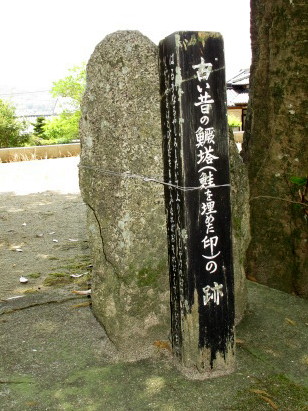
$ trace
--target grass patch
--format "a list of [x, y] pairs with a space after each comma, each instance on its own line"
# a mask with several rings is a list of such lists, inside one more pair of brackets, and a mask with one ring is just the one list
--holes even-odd
[[235, 407], [230, 408], [233, 410], [264, 410], [264, 411], [272, 409], [283, 410], [287, 411], [292, 410], [302, 411], [307, 410], [308, 390], [305, 388], [289, 380], [286, 376], [277, 374], [279, 375], [273, 375], [257, 382], [254, 386], [247, 390], [241, 392], [239, 396], [239, 400]]
[[[71, 284], [75, 284], [81, 287], [87, 286], [89, 284], [91, 277], [91, 271], [89, 267], [90, 263], [91, 263], [89, 255], [82, 255], [67, 261], [66, 265], [62, 265], [57, 269], [62, 271], [53, 272], [49, 273], [47, 277], [43, 282], [43, 286], [61, 286]], [[81, 277], [77, 278], [70, 277], [73, 274], [83, 274]]]
[[56, 272], [48, 274], [55, 277], [64, 277], [68, 274], [66, 273], [59, 272]]
[[31, 289], [27, 289], [23, 291], [23, 294], [29, 294], [36, 293], [40, 290], [33, 288], [29, 288]]
[[28, 275], [28, 277], [33, 278], [35, 279], [40, 277], [41, 275], [41, 273], [39, 272], [35, 273], [32, 273]]
[[57, 272], [53, 273], [49, 273], [47, 278], [43, 281], [43, 285], [46, 286], [58, 286], [68, 284], [71, 282], [71, 279], [67, 273], [60, 272]]
[[69, 270], [70, 274], [77, 273], [81, 273], [85, 272], [89, 270], [88, 266], [91, 264], [90, 257], [89, 255], [81, 255], [83, 256], [79, 256], [75, 259], [69, 260], [68, 264], [64, 265], [66, 266], [61, 266], [62, 269]]
[[82, 287], [86, 286], [90, 283], [91, 279], [91, 268], [88, 267], [91, 263], [90, 256], [88, 255], [81, 255], [76, 258], [69, 261], [66, 265], [60, 268], [66, 271], [67, 271], [69, 275], [74, 274], [83, 274], [83, 276], [78, 278], [73, 279], [71, 278], [72, 281]]

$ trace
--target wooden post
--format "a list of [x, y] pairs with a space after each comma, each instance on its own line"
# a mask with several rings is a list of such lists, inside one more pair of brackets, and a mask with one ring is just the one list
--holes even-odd
[[186, 369], [197, 370], [197, 378], [222, 375], [234, 371], [234, 302], [231, 233], [231, 219], [228, 144], [228, 135], [223, 44], [222, 36], [218, 33], [204, 32], [177, 32], [160, 41], [161, 103], [163, 138], [164, 169], [165, 187], [171, 296], [171, 328], [173, 352]]

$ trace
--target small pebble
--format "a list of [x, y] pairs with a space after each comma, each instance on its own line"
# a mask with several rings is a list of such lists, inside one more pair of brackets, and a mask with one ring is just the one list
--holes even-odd
[[29, 280], [25, 277], [21, 276], [19, 280], [21, 284], [22, 283], [27, 283], [28, 281]]

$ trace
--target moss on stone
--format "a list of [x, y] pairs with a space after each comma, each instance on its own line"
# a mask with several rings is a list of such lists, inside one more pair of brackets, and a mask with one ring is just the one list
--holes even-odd
[[[162, 270], [166, 271], [166, 267], [165, 262], [162, 262], [155, 266], [149, 264], [144, 266], [142, 269], [137, 272], [137, 285], [140, 287], [148, 286], [152, 286], [156, 287], [160, 284], [158, 284], [158, 280], [161, 276]], [[168, 275], [167, 271], [165, 275]]]
[[152, 286], [156, 285], [157, 281], [157, 274], [152, 268], [148, 267], [145, 267], [137, 273], [137, 282], [138, 286], [142, 287], [143, 286]]
[[238, 237], [241, 233], [240, 231], [241, 229], [241, 222], [242, 222], [240, 217], [238, 216], [234, 216], [233, 214], [232, 223], [232, 232], [236, 235], [237, 233]]

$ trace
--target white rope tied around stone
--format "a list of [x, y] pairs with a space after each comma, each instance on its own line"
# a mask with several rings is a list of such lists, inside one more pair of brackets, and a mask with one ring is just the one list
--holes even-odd
[[162, 185], [171, 187], [184, 192], [189, 191], [200, 190], [204, 189], [205, 190], [214, 188], [225, 187], [230, 187], [230, 184], [214, 185], [205, 186], [203, 185], [195, 187], [185, 187], [170, 183], [165, 182], [156, 178], [136, 174], [132, 174], [128, 172], [117, 172], [109, 170], [101, 169], [100, 167], [96, 166], [83, 165], [79, 164], [78, 166], [79, 168], [90, 169], [95, 170], [101, 174], [126, 178], [138, 179], [145, 182], [151, 182]]

